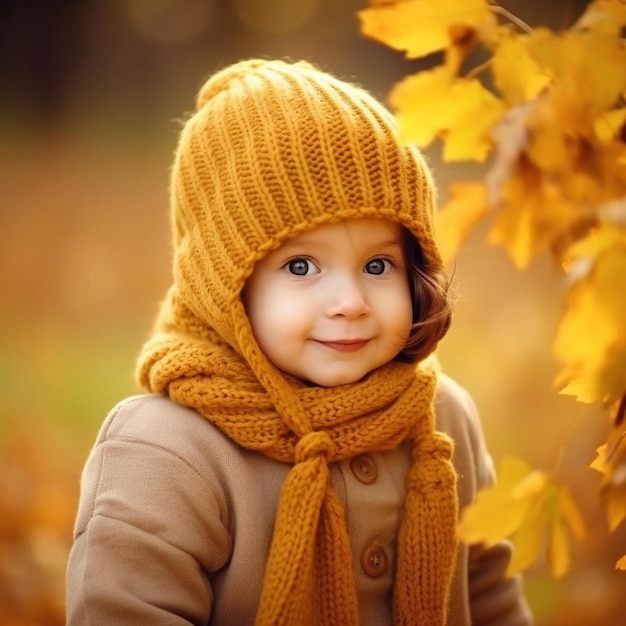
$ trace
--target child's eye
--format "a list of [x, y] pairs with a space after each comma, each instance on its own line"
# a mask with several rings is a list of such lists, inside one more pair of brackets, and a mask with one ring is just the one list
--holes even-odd
[[367, 262], [364, 268], [365, 272], [374, 275], [381, 275], [389, 271], [394, 265], [388, 260], [384, 258], [376, 258]]
[[288, 271], [292, 274], [298, 276], [305, 276], [317, 273], [319, 272], [318, 268], [308, 259], [299, 257], [290, 260], [285, 266]]

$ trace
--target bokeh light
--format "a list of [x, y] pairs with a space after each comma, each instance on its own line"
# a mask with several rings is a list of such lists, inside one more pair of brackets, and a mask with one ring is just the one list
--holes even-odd
[[274, 35], [282, 35], [294, 32], [304, 27], [308, 21], [312, 19], [320, 9], [320, 0], [235, 0], [235, 10], [242, 23], [252, 30], [260, 33]]
[[128, 8], [130, 20], [138, 35], [150, 41], [167, 44], [180, 43], [196, 38], [205, 30], [214, 12], [216, 0], [129, 0]]

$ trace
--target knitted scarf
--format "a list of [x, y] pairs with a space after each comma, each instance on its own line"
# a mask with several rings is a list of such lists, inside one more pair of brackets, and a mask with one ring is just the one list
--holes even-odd
[[194, 316], [171, 292], [154, 336], [145, 346], [139, 360], [138, 379], [149, 392], [164, 393], [181, 405], [192, 407], [239, 445], [292, 466], [282, 489], [256, 620], [258, 626], [293, 625], [352, 626], [358, 624], [358, 605], [345, 512], [329, 481], [329, 464], [361, 454], [394, 449], [406, 439], [412, 443], [412, 459], [406, 482], [405, 509], [397, 541], [397, 557], [393, 601], [394, 624], [401, 625], [442, 626], [446, 620], [448, 592], [454, 568], [456, 548], [455, 528], [457, 515], [455, 474], [450, 460], [453, 446], [445, 435], [435, 431], [433, 405], [437, 376], [436, 361], [431, 357], [417, 366], [393, 361], [354, 384], [330, 388], [311, 386], [278, 372], [266, 359], [254, 340], [241, 302], [234, 303], [232, 320], [240, 353]]

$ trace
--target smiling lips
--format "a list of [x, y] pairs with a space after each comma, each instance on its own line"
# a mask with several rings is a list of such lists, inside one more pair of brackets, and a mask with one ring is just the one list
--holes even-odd
[[324, 341], [316, 342], [330, 349], [340, 352], [355, 352], [360, 350], [370, 341], [366, 339], [357, 339], [355, 340]]

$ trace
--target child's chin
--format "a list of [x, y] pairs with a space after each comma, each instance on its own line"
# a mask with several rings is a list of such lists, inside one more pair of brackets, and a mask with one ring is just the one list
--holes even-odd
[[367, 373], [360, 372], [356, 373], [352, 372], [350, 373], [326, 373], [311, 377], [304, 381], [309, 384], [312, 385], [329, 388], [347, 385], [355, 383], [363, 379]]

